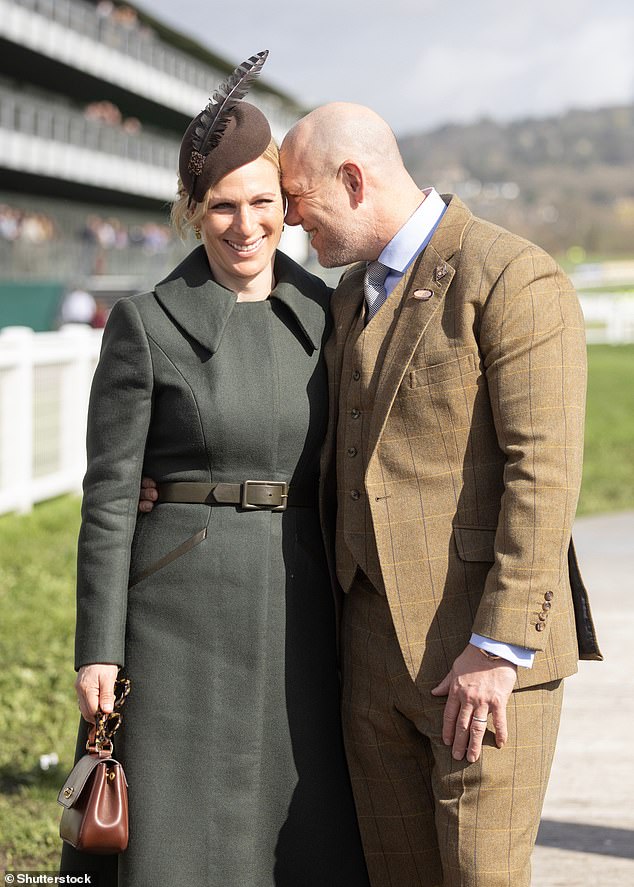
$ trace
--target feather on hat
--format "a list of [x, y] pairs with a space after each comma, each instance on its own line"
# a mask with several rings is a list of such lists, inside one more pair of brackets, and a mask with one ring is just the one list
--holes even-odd
[[270, 127], [264, 115], [254, 106], [242, 100], [264, 65], [268, 54], [267, 49], [251, 57], [235, 69], [233, 73], [218, 86], [206, 107], [191, 122], [181, 142], [179, 161], [179, 174], [189, 197], [189, 203], [202, 201], [209, 188], [225, 175], [260, 156], [269, 144], [271, 137]]

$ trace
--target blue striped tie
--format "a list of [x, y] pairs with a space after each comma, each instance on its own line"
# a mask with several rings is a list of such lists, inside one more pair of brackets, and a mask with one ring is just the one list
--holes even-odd
[[373, 318], [385, 301], [387, 297], [385, 286], [385, 280], [390, 271], [389, 267], [377, 261], [373, 261], [368, 263], [364, 279], [364, 293], [368, 308], [366, 319], [366, 325]]

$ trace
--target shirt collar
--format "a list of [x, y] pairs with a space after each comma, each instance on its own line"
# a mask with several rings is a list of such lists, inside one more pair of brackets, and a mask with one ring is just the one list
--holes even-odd
[[379, 256], [378, 261], [401, 274], [428, 243], [438, 222], [446, 209], [446, 205], [437, 191], [433, 187], [424, 190], [425, 198], [408, 220], [399, 230], [385, 247]]

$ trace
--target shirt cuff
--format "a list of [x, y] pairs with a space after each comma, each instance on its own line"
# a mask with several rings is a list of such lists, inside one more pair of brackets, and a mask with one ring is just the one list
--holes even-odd
[[471, 644], [509, 661], [514, 664], [521, 667], [531, 668], [533, 664], [535, 655], [535, 651], [530, 649], [500, 642], [473, 633], [470, 639]]

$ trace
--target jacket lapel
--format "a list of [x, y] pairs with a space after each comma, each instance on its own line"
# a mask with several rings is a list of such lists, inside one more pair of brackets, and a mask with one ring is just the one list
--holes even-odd
[[226, 324], [236, 304], [236, 295], [213, 280], [204, 248], [202, 244], [193, 251], [162, 281], [155, 288], [155, 296], [167, 313], [185, 333], [213, 354], [218, 350]]
[[[374, 410], [371, 418], [368, 439], [368, 463], [372, 459], [398, 390], [406, 371], [431, 319], [441, 307], [456, 270], [462, 238], [466, 228], [471, 222], [472, 214], [459, 199], [451, 195], [443, 195], [443, 199], [449, 200], [448, 207], [429, 244], [416, 262], [411, 273], [404, 283], [404, 290], [401, 295], [401, 309], [392, 331], [390, 340], [380, 372], [376, 392]], [[431, 296], [420, 299], [421, 291], [431, 292]]]

